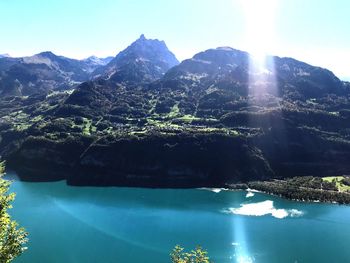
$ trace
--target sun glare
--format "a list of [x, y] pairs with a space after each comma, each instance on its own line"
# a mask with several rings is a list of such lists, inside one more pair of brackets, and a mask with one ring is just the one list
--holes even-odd
[[254, 56], [258, 58], [262, 58], [272, 51], [276, 40], [274, 31], [275, 17], [277, 6], [277, 0], [240, 0], [244, 11], [245, 19], [245, 45], [248, 51]]
[[[244, 25], [245, 39], [244, 43], [245, 49], [250, 53], [249, 70], [249, 96], [258, 99], [261, 103], [264, 99], [264, 94], [268, 93], [273, 94], [277, 94], [276, 81], [274, 78], [274, 62], [272, 57], [267, 55], [273, 54], [276, 47], [275, 20], [278, 4], [278, 0], [240, 0], [245, 19]], [[254, 99], [250, 103], [255, 104]]]

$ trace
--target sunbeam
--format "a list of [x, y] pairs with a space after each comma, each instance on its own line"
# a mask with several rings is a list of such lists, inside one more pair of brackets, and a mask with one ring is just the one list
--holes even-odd
[[233, 224], [234, 230], [233, 228], [235, 242], [231, 244], [234, 246], [235, 254], [235, 259], [236, 263], [251, 263], [253, 262], [253, 258], [249, 255], [249, 252], [247, 240], [246, 231], [243, 218], [242, 218], [238, 216], [234, 218], [234, 226]]
[[266, 106], [264, 102], [270, 100], [269, 95], [278, 96], [277, 83], [275, 77], [275, 69], [273, 57], [268, 55], [274, 52], [276, 43], [275, 24], [275, 20], [278, 4], [278, 0], [267, 0], [263, 1], [259, 0], [242, 0], [241, 3], [245, 18], [245, 47], [250, 54], [249, 65], [249, 90], [250, 104], [253, 105]]
[[[273, 105], [279, 106], [278, 92], [277, 83], [275, 75], [275, 71], [274, 58], [268, 55], [274, 52], [275, 38], [274, 22], [277, 5], [277, 0], [242, 0], [241, 2], [245, 16], [245, 47], [250, 54], [249, 59], [249, 68], [248, 101], [251, 106], [258, 106], [259, 110], [262, 114], [269, 114], [269, 110], [271, 99], [277, 103]], [[248, 238], [244, 224], [240, 217], [236, 217], [233, 223], [233, 227], [235, 242], [235, 259], [237, 263], [251, 263], [255, 261], [253, 256], [249, 253], [249, 247]], [[271, 127], [272, 121], [268, 118], [259, 120], [253, 113], [249, 119], [250, 125], [263, 129], [263, 127]], [[278, 124], [279, 128], [283, 126]]]

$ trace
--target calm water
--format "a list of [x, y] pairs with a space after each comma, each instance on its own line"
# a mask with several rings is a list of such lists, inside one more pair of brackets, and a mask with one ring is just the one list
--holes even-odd
[[190, 249], [200, 244], [207, 249], [214, 262], [258, 262], [262, 263], [305, 262], [350, 262], [350, 207], [334, 205], [297, 203], [258, 193], [248, 195], [243, 191], [238, 192], [222, 191], [218, 193], [207, 190], [164, 190], [129, 188], [112, 188], [70, 187], [63, 182], [51, 183], [26, 183], [15, 181], [11, 189], [18, 194], [11, 213], [30, 233], [29, 249], [15, 263], [78, 263], [170, 262], [168, 253], [177, 243]]

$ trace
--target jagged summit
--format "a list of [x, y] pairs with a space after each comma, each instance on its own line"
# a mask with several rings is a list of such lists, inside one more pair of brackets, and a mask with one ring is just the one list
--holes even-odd
[[111, 78], [117, 81], [133, 80], [136, 82], [150, 82], [160, 78], [172, 67], [179, 63], [174, 54], [169, 50], [164, 41], [161, 41], [157, 39], [147, 39], [143, 34], [124, 50], [119, 53], [113, 60], [104, 67], [97, 69], [95, 73], [95, 77]]
[[119, 63], [127, 63], [131, 59], [140, 59], [147, 60], [155, 62], [164, 62], [165, 66], [171, 67], [178, 64], [180, 62], [176, 58], [174, 54], [169, 50], [164, 41], [161, 41], [157, 39], [148, 39], [142, 34], [139, 39], [134, 42], [124, 50], [117, 55], [116, 58]]
[[139, 40], [146, 40], [145, 35], [143, 34], [141, 34], [139, 38]]

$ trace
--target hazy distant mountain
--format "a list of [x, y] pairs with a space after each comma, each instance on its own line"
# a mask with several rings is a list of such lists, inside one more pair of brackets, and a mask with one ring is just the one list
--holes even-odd
[[55, 55], [51, 52], [43, 52], [33, 56], [20, 58], [10, 58], [6, 57], [0, 59], [0, 95], [30, 95], [36, 93], [45, 93], [51, 90], [60, 90], [69, 89], [84, 81], [89, 80], [91, 72], [108, 61], [108, 58], [99, 60], [95, 59], [77, 60]]
[[0, 54], [0, 58], [8, 57], [12, 57], [10, 55], [6, 53], [7, 54]]
[[110, 56], [105, 58], [99, 58], [95, 56], [91, 56], [83, 60], [82, 61], [86, 63], [89, 67], [89, 71], [92, 72], [97, 68], [101, 66], [104, 66], [108, 64], [114, 57]]
[[179, 63], [174, 54], [169, 51], [164, 41], [146, 39], [144, 35], [141, 35], [139, 39], [132, 43], [131, 45], [121, 52], [105, 66], [97, 69], [93, 75], [96, 77], [111, 78], [117, 81], [150, 82], [160, 78], [172, 67]]
[[87, 62], [97, 65], [105, 65], [109, 63], [114, 57], [110, 56], [104, 58], [100, 58], [95, 56], [91, 56], [83, 60], [86, 62]]

